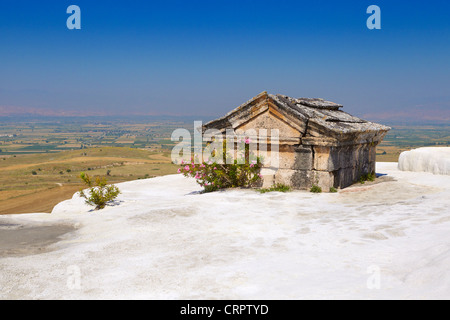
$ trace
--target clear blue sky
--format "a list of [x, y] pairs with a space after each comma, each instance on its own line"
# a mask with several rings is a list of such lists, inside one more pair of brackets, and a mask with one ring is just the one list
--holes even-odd
[[[220, 116], [262, 91], [300, 97], [320, 97], [343, 104], [345, 111], [359, 115], [423, 108], [450, 110], [450, 0], [412, 1], [282, 1], [217, 0], [203, 1], [98, 1], [39, 1], [1, 0], [0, 5], [0, 106], [88, 111], [97, 109], [115, 113], [138, 112], [145, 113]], [[382, 30], [370, 30], [366, 28], [367, 6], [375, 4], [381, 8]], [[81, 30], [68, 30], [66, 8], [74, 3], [81, 8]]]

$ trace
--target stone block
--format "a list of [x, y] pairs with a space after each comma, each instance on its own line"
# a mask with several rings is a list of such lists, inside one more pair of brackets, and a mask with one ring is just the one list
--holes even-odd
[[294, 169], [295, 159], [295, 157], [294, 146], [290, 145], [280, 145], [279, 152], [279, 158], [278, 167], [281, 169]]
[[275, 175], [275, 183], [281, 183], [290, 186], [295, 189], [308, 189], [312, 186], [313, 180], [313, 171], [307, 170], [278, 169]]
[[323, 171], [335, 171], [339, 169], [347, 166], [351, 166], [353, 156], [352, 158], [351, 150], [347, 147], [330, 147], [314, 146], [314, 164], [313, 166], [314, 170]]
[[312, 170], [313, 168], [313, 156], [312, 147], [308, 146], [298, 146], [294, 148], [295, 156], [295, 160], [292, 169], [301, 170]]
[[319, 171], [313, 171], [313, 180], [314, 184], [320, 187], [321, 187], [323, 192], [328, 192], [330, 188], [330, 187], [334, 187], [335, 181], [334, 173], [333, 172]]
[[266, 153], [264, 159], [270, 160], [270, 156], [278, 157], [278, 161], [265, 161], [264, 164], [265, 167], [273, 166], [277, 165], [279, 169], [306, 170], [312, 170], [313, 160], [313, 155], [311, 147], [296, 146], [288, 145], [281, 145], [277, 154], [272, 151], [270, 153]]
[[259, 184], [259, 187], [266, 188], [268, 188], [272, 186], [275, 182], [275, 175], [278, 170], [275, 168], [262, 168], [260, 173], [262, 176], [262, 183]]
[[313, 169], [316, 170], [325, 171], [329, 171], [330, 165], [330, 147], [317, 146], [313, 146], [314, 152]]
[[371, 162], [375, 162], [376, 160], [376, 146], [369, 146], [369, 156], [368, 161]]
[[336, 178], [335, 183], [335, 187], [344, 188], [349, 186], [356, 182], [359, 179], [357, 167], [354, 167], [350, 168], [343, 168], [337, 171], [335, 175]]

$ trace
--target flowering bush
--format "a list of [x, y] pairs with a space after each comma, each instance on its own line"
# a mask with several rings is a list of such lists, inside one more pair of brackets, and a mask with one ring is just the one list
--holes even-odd
[[210, 192], [225, 188], [242, 187], [250, 187], [256, 184], [260, 181], [262, 177], [260, 173], [262, 162], [260, 157], [256, 157], [249, 149], [250, 139], [244, 139], [245, 144], [239, 158], [239, 154], [237, 159], [231, 159], [231, 157], [226, 151], [226, 141], [223, 142], [223, 162], [207, 160], [199, 164], [195, 164], [194, 159], [191, 159], [190, 164], [181, 160], [181, 168], [178, 169], [178, 173], [182, 173], [185, 177], [192, 177], [196, 179], [198, 184], [204, 187], [205, 192]]

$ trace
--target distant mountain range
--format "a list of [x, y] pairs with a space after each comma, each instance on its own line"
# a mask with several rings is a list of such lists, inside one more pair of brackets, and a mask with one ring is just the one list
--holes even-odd
[[108, 116], [112, 114], [105, 111], [91, 111], [69, 110], [61, 110], [45, 108], [19, 107], [10, 107], [0, 106], [0, 117], [26, 115], [35, 116], [66, 117], [72, 117], [99, 116]]
[[[127, 112], [125, 113], [104, 111], [63, 110], [43, 108], [17, 107], [10, 107], [0, 106], [0, 117], [40, 117], [109, 117], [141, 117], [163, 119], [183, 119], [210, 120], [215, 117], [194, 115], [189, 116], [151, 113], [133, 113]], [[427, 124], [450, 125], [450, 109], [428, 109], [425, 107], [415, 107], [407, 111], [375, 112], [355, 115], [367, 120], [387, 124]]]
[[426, 107], [422, 108], [412, 108], [407, 111], [393, 111], [389, 112], [369, 113], [363, 114], [361, 118], [371, 121], [384, 123], [389, 125], [390, 124], [439, 124], [441, 125], [446, 124], [450, 125], [450, 109], [428, 109]]
[[133, 122], [146, 121], [174, 121], [191, 122], [199, 120], [206, 122], [214, 118], [210, 116], [189, 115], [181, 115], [141, 113], [137, 113], [129, 112], [125, 113], [113, 112], [92, 112], [69, 110], [58, 110], [34, 108], [16, 107], [4, 107], [0, 106], [0, 119], [5, 120], [8, 122], [19, 122], [23, 120], [31, 121], [34, 120], [44, 120], [71, 121], [71, 119], [85, 119], [87, 118], [99, 120], [128, 120]]

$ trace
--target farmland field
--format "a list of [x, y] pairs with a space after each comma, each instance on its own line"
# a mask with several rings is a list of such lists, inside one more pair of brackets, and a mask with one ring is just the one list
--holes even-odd
[[[192, 131], [194, 121], [175, 119], [102, 119], [66, 118], [29, 120], [0, 118], [0, 214], [39, 212], [50, 212], [55, 204], [70, 198], [82, 187], [79, 176], [82, 171], [94, 176], [105, 176], [110, 183], [115, 183], [175, 173], [177, 168], [171, 161], [170, 153], [174, 144], [171, 140], [171, 133], [177, 128], [184, 128]], [[422, 146], [450, 146], [450, 126], [394, 126], [377, 149], [377, 161], [397, 161], [400, 152]]]
[[182, 121], [158, 121], [126, 122], [122, 119], [107, 120], [103, 119], [90, 120], [82, 119], [44, 119], [24, 121], [5, 119], [0, 124], [0, 214], [11, 213], [50, 212], [57, 203], [70, 198], [83, 187], [79, 176], [82, 171], [94, 176], [105, 176], [111, 184], [132, 180], [144, 179], [176, 172], [176, 166], [171, 163], [170, 152], [174, 143], [170, 139], [172, 131], [177, 128], [189, 128], [190, 124]]
[[407, 126], [403, 125], [401, 126], [392, 126], [392, 130], [390, 130], [381, 144], [377, 148], [377, 161], [382, 162], [397, 162], [401, 152], [404, 151], [419, 147], [430, 146], [438, 147], [441, 146], [450, 146], [450, 125], [429, 126]]
[[71, 198], [74, 193], [80, 190], [83, 186], [79, 177], [81, 171], [93, 176], [106, 176], [109, 183], [115, 183], [175, 173], [177, 167], [171, 163], [169, 151], [151, 151], [124, 147], [120, 148], [114, 147], [103, 147], [101, 148], [91, 148], [73, 151], [63, 151], [56, 153], [31, 154], [12, 156], [0, 159], [0, 214], [8, 213], [51, 212], [53, 206], [63, 200]]

